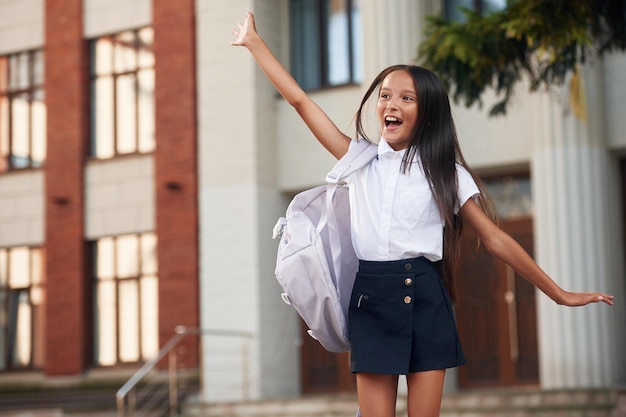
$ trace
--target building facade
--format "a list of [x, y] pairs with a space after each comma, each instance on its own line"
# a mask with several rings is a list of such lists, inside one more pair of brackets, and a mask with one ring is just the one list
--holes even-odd
[[[25, 369], [49, 382], [61, 377], [89, 378], [93, 373], [124, 369], [131, 371], [156, 354], [178, 325], [204, 328], [206, 336], [186, 339], [180, 366], [200, 369], [203, 400], [217, 401], [280, 397], [354, 389], [345, 355], [329, 355], [308, 339], [295, 312], [280, 300], [280, 289], [273, 276], [276, 245], [270, 231], [295, 192], [320, 184], [333, 163], [290, 107], [278, 95], [244, 49], [230, 46], [232, 30], [249, 9], [255, 13], [258, 29], [272, 49], [342, 130], [354, 132], [354, 114], [369, 81], [390, 64], [413, 62], [423, 32], [425, 16], [451, 9], [453, 1], [298, 0], [182, 0], [0, 0], [0, 318], [0, 380], [9, 381]], [[506, 117], [489, 119], [485, 109], [453, 107], [459, 137], [467, 162], [485, 179], [501, 212], [504, 227], [532, 253], [539, 264], [564, 288], [577, 291], [598, 290], [616, 294], [616, 305], [570, 309], [556, 305], [482, 252], [466, 257], [457, 315], [470, 364], [447, 375], [447, 390], [486, 386], [533, 386], [551, 388], [611, 386], [626, 381], [624, 309], [624, 170], [626, 77], [626, 54], [615, 54], [581, 69], [586, 111], [574, 110], [570, 83], [531, 95], [520, 88]], [[365, 128], [376, 137], [374, 121]]]

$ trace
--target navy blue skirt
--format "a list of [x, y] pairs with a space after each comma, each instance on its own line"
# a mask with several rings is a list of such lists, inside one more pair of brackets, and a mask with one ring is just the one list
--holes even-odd
[[441, 262], [430, 262], [424, 257], [413, 259], [384, 262], [360, 261], [351, 297], [349, 309], [349, 334], [351, 342], [351, 371], [399, 375], [422, 371], [450, 368], [466, 364], [454, 317], [450, 297], [440, 274]]

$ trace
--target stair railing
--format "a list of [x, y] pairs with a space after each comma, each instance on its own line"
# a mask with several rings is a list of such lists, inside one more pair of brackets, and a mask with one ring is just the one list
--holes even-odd
[[[175, 335], [163, 345], [156, 356], [145, 363], [116, 393], [117, 417], [133, 416], [137, 417], [155, 415], [162, 416], [168, 413], [170, 417], [178, 417], [179, 407], [179, 391], [177, 357], [177, 352], [174, 348], [188, 335], [204, 335], [242, 338], [242, 389], [244, 398], [249, 398], [248, 365], [249, 344], [252, 337], [251, 333], [236, 331], [204, 329], [182, 326], [176, 326]], [[161, 383], [145, 384], [148, 375], [167, 354], [168, 362], [167, 381], [161, 379]], [[138, 392], [139, 387], [142, 391]], [[166, 389], [162, 388], [166, 385]]]

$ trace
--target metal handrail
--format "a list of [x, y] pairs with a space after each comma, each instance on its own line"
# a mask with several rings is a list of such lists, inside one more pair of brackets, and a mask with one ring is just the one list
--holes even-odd
[[[177, 368], [176, 353], [173, 349], [183, 338], [189, 335], [209, 335], [231, 337], [253, 338], [253, 334], [248, 332], [211, 329], [202, 329], [193, 327], [181, 326], [175, 326], [175, 335], [163, 345], [156, 356], [145, 363], [116, 393], [116, 401], [118, 417], [124, 417], [125, 413], [125, 400], [137, 385], [166, 355], [170, 356], [168, 369], [169, 389], [169, 401], [170, 415], [175, 417], [178, 404], [178, 400], [176, 374]], [[135, 402], [134, 397], [129, 400]]]

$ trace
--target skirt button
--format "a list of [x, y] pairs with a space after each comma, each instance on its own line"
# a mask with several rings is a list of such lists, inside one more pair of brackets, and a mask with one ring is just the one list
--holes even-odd
[[412, 279], [410, 278], [406, 278], [404, 282], [406, 286], [411, 286], [412, 284]]
[[406, 304], [410, 304], [412, 300], [413, 299], [409, 296], [405, 296], [404, 299], [404, 303]]
[[411, 268], [413, 268], [411, 263], [406, 263], [404, 266], [405, 270], [409, 271], [413, 269]]

